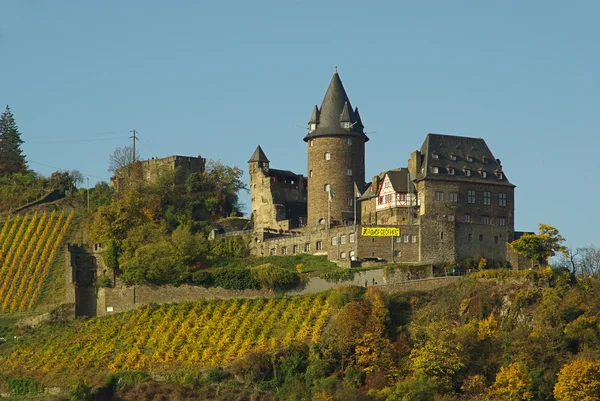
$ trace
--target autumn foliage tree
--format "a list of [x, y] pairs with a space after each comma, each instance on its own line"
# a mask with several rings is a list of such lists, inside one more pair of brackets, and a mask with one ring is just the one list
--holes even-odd
[[529, 376], [527, 367], [524, 363], [518, 362], [514, 362], [505, 367], [501, 367], [500, 371], [496, 374], [496, 379], [491, 392], [492, 399], [497, 400], [517, 401], [518, 400], [529, 400], [533, 399], [533, 394], [531, 391], [532, 380]]
[[525, 233], [521, 237], [510, 244], [512, 248], [518, 253], [532, 260], [536, 260], [542, 264], [547, 265], [550, 257], [554, 256], [558, 253], [566, 254], [568, 250], [564, 243], [565, 239], [560, 234], [557, 228], [550, 225], [540, 223], [538, 226], [538, 234]]
[[596, 401], [600, 400], [600, 363], [584, 359], [577, 359], [564, 365], [558, 374], [558, 380], [554, 388], [554, 395], [557, 401], [568, 401], [572, 400], [585, 401]]

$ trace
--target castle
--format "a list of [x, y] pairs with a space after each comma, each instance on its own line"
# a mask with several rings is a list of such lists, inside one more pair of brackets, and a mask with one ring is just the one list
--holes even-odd
[[496, 262], [509, 261], [514, 267], [523, 263], [508, 245], [520, 234], [514, 231], [514, 186], [506, 177], [499, 159], [495, 157], [483, 139], [439, 134], [428, 134], [420, 149], [411, 153], [406, 167], [394, 168], [376, 175], [370, 182], [365, 182], [365, 145], [368, 140], [358, 108], [353, 108], [337, 71], [333, 75], [320, 107], [314, 106], [308, 125], [308, 134], [302, 139], [307, 143], [308, 171], [307, 177], [287, 170], [273, 169], [263, 149], [259, 145], [248, 161], [254, 230], [251, 248], [254, 255], [289, 255], [298, 253], [327, 254], [329, 259], [348, 266], [359, 260], [383, 260], [394, 262], [443, 264], [459, 263], [468, 258], [476, 259], [483, 258]]

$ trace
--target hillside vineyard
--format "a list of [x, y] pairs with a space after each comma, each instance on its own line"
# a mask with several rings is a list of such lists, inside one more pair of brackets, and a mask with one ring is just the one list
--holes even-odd
[[197, 302], [144, 307], [138, 310], [109, 317], [95, 318], [83, 323], [78, 329], [61, 332], [45, 338], [38, 337], [36, 342], [21, 347], [6, 359], [4, 368], [8, 371], [48, 372], [96, 369], [107, 367], [112, 371], [158, 369], [180, 364], [192, 366], [219, 366], [257, 350], [273, 350], [282, 345], [295, 341], [318, 341], [321, 332], [331, 313], [329, 302], [324, 294], [265, 299], [241, 299]]
[[8, 217], [0, 231], [0, 309], [1, 313], [27, 311], [31, 310], [38, 299], [43, 285], [53, 261], [58, 251], [73, 217], [73, 213], [58, 212], [27, 214], [23, 216], [17, 215], [13, 218]]

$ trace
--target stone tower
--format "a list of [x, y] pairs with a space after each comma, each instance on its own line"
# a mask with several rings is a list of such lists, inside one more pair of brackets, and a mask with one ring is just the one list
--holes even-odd
[[[361, 191], [365, 182], [365, 142], [370, 139], [365, 135], [363, 125], [357, 108], [353, 109], [339, 76], [336, 70], [332, 78], [320, 108], [316, 104], [309, 122], [309, 132], [304, 139], [308, 146], [308, 225], [327, 224], [329, 198], [328, 191], [329, 187], [334, 193], [330, 206], [330, 216], [332, 221], [336, 221], [342, 224], [350, 224], [354, 218], [354, 183]], [[357, 208], [357, 220], [360, 221], [360, 208]]]
[[264, 206], [266, 202], [261, 201], [265, 198], [264, 192], [265, 190], [265, 176], [268, 185], [269, 175], [269, 161], [265, 154], [260, 146], [258, 146], [248, 161], [250, 180], [250, 192], [252, 204], [252, 214], [254, 221], [254, 225], [255, 229], [261, 229], [265, 227], [270, 227], [273, 219], [271, 218], [269, 208]]

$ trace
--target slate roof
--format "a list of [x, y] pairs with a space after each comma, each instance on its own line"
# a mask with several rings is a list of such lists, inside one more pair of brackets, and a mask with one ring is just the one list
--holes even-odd
[[[315, 106], [309, 123], [313, 123], [318, 122], [316, 129], [306, 135], [304, 139], [305, 142], [314, 137], [331, 136], [345, 136], [352, 135], [364, 138], [365, 142], [370, 140], [364, 133], [360, 116], [356, 116], [342, 83], [338, 73], [335, 71], [323, 100], [320, 108]], [[342, 128], [341, 121], [351, 122], [351, 128]]]
[[287, 177], [294, 178], [299, 177], [299, 175], [293, 172], [288, 170], [284, 170], [274, 169], [270, 168], [272, 169], [269, 169], [269, 176]]
[[[403, 167], [381, 172], [378, 176], [378, 182], [383, 182], [386, 175], [388, 175], [393, 189], [397, 192], [402, 193], [407, 193], [409, 186], [408, 187], [409, 179], [409, 172], [407, 168]], [[359, 200], [367, 200], [376, 197], [378, 193], [378, 188], [372, 188], [372, 182], [368, 182]], [[414, 185], [410, 184], [411, 193], [415, 192]]]
[[259, 144], [254, 152], [248, 162], [269, 162], [269, 161]]
[[[484, 139], [441, 134], [429, 133], [426, 138], [420, 150], [422, 159], [422, 169], [417, 175], [416, 180], [430, 179], [454, 181], [464, 181], [500, 185], [515, 186], [508, 181], [499, 160], [495, 158]], [[471, 170], [471, 176], [466, 176], [464, 169]], [[484, 178], [480, 171], [485, 171], [488, 176]], [[432, 167], [438, 167], [438, 173], [434, 173]], [[454, 169], [454, 175], [449, 174], [450, 169]], [[502, 173], [502, 178], [497, 177], [496, 173]], [[472, 161], [468, 161], [469, 156]]]

